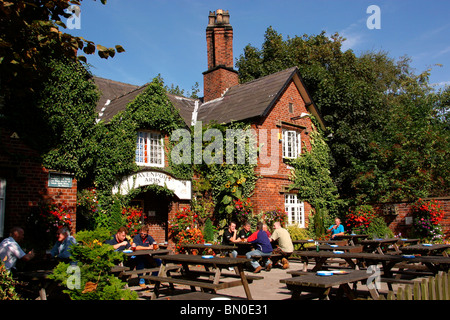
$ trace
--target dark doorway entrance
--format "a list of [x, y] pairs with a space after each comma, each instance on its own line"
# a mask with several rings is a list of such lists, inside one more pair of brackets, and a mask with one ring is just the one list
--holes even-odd
[[152, 190], [148, 190], [142, 192], [132, 200], [130, 204], [133, 206], [138, 206], [142, 208], [145, 219], [150, 228], [150, 235], [159, 243], [167, 241], [168, 237], [168, 216], [172, 203], [173, 197], [165, 193]]

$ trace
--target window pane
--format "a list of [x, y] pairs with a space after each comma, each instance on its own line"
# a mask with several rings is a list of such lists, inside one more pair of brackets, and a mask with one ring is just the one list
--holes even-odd
[[305, 227], [304, 210], [304, 203], [299, 201], [296, 194], [285, 194], [285, 211], [287, 212], [288, 216], [288, 223], [291, 224], [298, 224], [300, 228], [301, 227]]
[[164, 155], [163, 150], [162, 135], [157, 133], [147, 132], [139, 132], [138, 135], [136, 147], [136, 161], [138, 164], [152, 166], [158, 166], [160, 167], [164, 165]]

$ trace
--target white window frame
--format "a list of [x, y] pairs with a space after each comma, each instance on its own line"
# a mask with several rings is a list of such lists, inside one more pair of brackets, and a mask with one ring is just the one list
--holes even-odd
[[137, 165], [155, 167], [164, 167], [164, 138], [162, 134], [157, 132], [147, 131], [139, 131], [137, 135], [136, 145], [135, 160]]
[[298, 157], [301, 153], [301, 136], [300, 132], [293, 130], [282, 129], [283, 141], [283, 158], [293, 159]]
[[299, 201], [297, 194], [291, 193], [286, 193], [285, 196], [285, 210], [288, 216], [288, 223], [289, 225], [296, 224], [301, 228], [305, 228], [305, 217], [304, 202]]

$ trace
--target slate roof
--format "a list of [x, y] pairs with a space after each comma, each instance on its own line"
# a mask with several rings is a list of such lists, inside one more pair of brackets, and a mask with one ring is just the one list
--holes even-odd
[[266, 110], [274, 103], [281, 93], [287, 82], [296, 68], [290, 68], [246, 83], [231, 87], [221, 98], [204, 103], [200, 107], [197, 119], [199, 121], [207, 122], [214, 120], [220, 123], [228, 123], [232, 121], [237, 121], [264, 115]]
[[[213, 121], [220, 123], [228, 123], [234, 121], [238, 121], [267, 115], [283, 93], [285, 88], [289, 85], [291, 80], [296, 84], [302, 97], [307, 105], [307, 109], [323, 124], [322, 118], [311, 99], [302, 81], [297, 67], [293, 67], [243, 84], [236, 85], [228, 89], [221, 98], [203, 103], [199, 100], [187, 98], [170, 94], [168, 96], [174, 107], [178, 109], [187, 126], [190, 128], [193, 116], [198, 121], [206, 123]], [[146, 85], [139, 87], [114, 81], [110, 83], [106, 79], [95, 78], [95, 82], [99, 87], [100, 90], [104, 89], [101, 100], [109, 99], [112, 101], [107, 105], [101, 105], [102, 100], [97, 107], [99, 114], [99, 119], [106, 121], [110, 121], [114, 115], [120, 111], [125, 109], [128, 103], [145, 90]]]
[[112, 100], [129, 92], [139, 87], [139, 86], [129, 84], [107, 79], [102, 78], [98, 77], [93, 77], [94, 82], [98, 88], [101, 94], [100, 98], [97, 105], [97, 111], [99, 112], [108, 100]]

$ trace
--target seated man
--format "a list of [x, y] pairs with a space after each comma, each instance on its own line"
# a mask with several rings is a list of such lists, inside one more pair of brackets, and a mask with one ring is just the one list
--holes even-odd
[[344, 235], [344, 228], [339, 218], [335, 218], [335, 225], [330, 226], [330, 228], [326, 231], [329, 233], [331, 233], [331, 237], [329, 238], [333, 239], [337, 236]]
[[27, 254], [23, 251], [19, 244], [24, 238], [24, 230], [19, 227], [13, 227], [10, 232], [10, 237], [3, 240], [0, 244], [0, 257], [1, 261], [5, 264], [6, 269], [13, 272], [15, 269], [17, 260], [28, 261], [35, 257], [34, 251], [32, 250]]
[[246, 241], [248, 237], [252, 234], [251, 229], [251, 225], [249, 222], [245, 222], [242, 229], [240, 230], [238, 234], [238, 238], [242, 241]]
[[[281, 223], [277, 221], [274, 224], [274, 231], [270, 238], [271, 241], [278, 242], [278, 246], [273, 252], [282, 255], [281, 261], [283, 270], [289, 268], [289, 264], [288, 259], [293, 252], [294, 248], [289, 232], [285, 229], [281, 227]], [[273, 258], [273, 264], [276, 265], [281, 258]]]
[[[141, 228], [141, 229], [139, 234], [135, 235], [132, 246], [135, 247], [135, 250], [147, 250], [153, 248], [153, 244], [157, 242], [148, 233], [150, 228], [146, 225]], [[141, 270], [145, 268], [153, 267], [161, 265], [161, 259], [155, 259], [149, 255], [139, 255], [135, 257], [136, 270]], [[145, 285], [145, 279], [141, 278], [142, 274], [138, 274], [139, 280], [139, 285], [143, 288]]]
[[67, 227], [63, 227], [59, 229], [58, 230], [56, 234], [57, 236], [57, 240], [50, 253], [51, 257], [63, 260], [68, 260], [71, 256], [70, 249], [72, 245], [76, 244], [76, 241], [74, 237], [70, 235], [70, 231]]
[[[262, 261], [266, 269], [266, 271], [270, 271], [272, 264], [269, 258], [272, 252], [272, 247], [269, 238], [267, 234], [263, 229], [263, 223], [258, 221], [257, 226], [257, 231], [248, 238], [248, 242], [255, 245], [255, 250], [246, 253], [247, 259], [252, 259], [253, 256], [262, 256]], [[253, 259], [251, 262], [252, 267], [254, 268], [254, 272], [257, 273], [261, 271], [262, 267], [257, 260]]]
[[[241, 240], [237, 238], [237, 236], [236, 223], [234, 222], [230, 222], [229, 227], [224, 231], [223, 236], [222, 244], [225, 245], [232, 245], [236, 242], [238, 242]], [[230, 253], [233, 258], [237, 257], [237, 251], [233, 249]]]
[[130, 243], [126, 240], [127, 230], [127, 228], [123, 227], [121, 227], [113, 237], [113, 238], [104, 242], [107, 244], [109, 244], [113, 246], [116, 251], [122, 251], [130, 248], [131, 247]]

